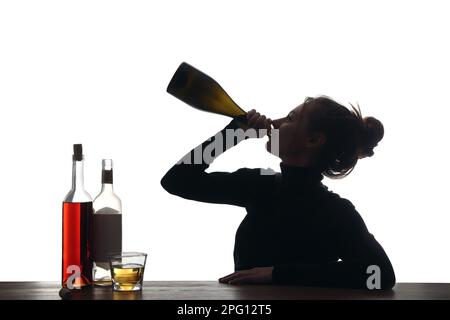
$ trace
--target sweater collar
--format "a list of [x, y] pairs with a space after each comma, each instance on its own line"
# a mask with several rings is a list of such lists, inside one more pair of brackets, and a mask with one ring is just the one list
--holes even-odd
[[288, 184], [293, 185], [300, 186], [298, 185], [305, 186], [310, 186], [319, 184], [322, 181], [323, 177], [321, 170], [315, 167], [309, 167], [289, 166], [281, 162], [280, 165], [282, 177], [282, 181]]

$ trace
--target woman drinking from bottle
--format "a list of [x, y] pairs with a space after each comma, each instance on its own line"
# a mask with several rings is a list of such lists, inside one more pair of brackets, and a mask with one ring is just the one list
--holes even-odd
[[[389, 259], [382, 247], [368, 230], [362, 218], [350, 201], [329, 190], [322, 182], [323, 177], [340, 178], [347, 176], [360, 159], [374, 155], [373, 149], [383, 137], [384, 132], [382, 123], [373, 117], [363, 118], [359, 109], [349, 110], [325, 95], [313, 98], [308, 98], [285, 117], [272, 121], [254, 110], [248, 111], [246, 125], [234, 119], [220, 133], [225, 138], [227, 129], [278, 130], [277, 141], [273, 140], [276, 135], [271, 134], [265, 148], [270, 152], [277, 150], [276, 154], [281, 159], [280, 172], [269, 175], [258, 169], [242, 168], [233, 172], [205, 172], [211, 162], [191, 155], [195, 152], [188, 153], [189, 159], [198, 161], [180, 161], [171, 168], [161, 180], [162, 186], [170, 193], [187, 199], [205, 202], [227, 204], [243, 207], [248, 212], [236, 232], [234, 252], [235, 272], [220, 279], [222, 283], [234, 284], [255, 283], [295, 284], [309, 286], [338, 287], [374, 289], [391, 289], [395, 284], [395, 274]], [[203, 150], [215, 142], [214, 138], [202, 143], [199, 147]], [[234, 144], [224, 143], [229, 149]], [[221, 153], [212, 154], [212, 160]]]

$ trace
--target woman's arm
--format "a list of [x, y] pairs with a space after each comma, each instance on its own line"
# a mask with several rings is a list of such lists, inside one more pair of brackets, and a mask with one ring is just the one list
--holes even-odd
[[395, 284], [395, 275], [391, 264], [380, 245], [373, 239], [375, 243], [369, 250], [367, 257], [344, 257], [342, 261], [318, 264], [292, 263], [294, 264], [274, 266], [272, 277], [274, 283], [297, 284], [308, 286], [335, 287], [366, 289], [391, 289]]
[[274, 282], [279, 283], [294, 283], [308, 286], [339, 287], [367, 289], [390, 289], [394, 286], [396, 281], [394, 271], [390, 261], [384, 250], [374, 237], [368, 231], [363, 221], [350, 202], [345, 200], [346, 203], [340, 213], [343, 217], [337, 241], [340, 254], [341, 261], [319, 264], [313, 264], [295, 263], [284, 265], [274, 266], [272, 277]]
[[[238, 129], [243, 129], [237, 121], [233, 120], [222, 130], [192, 150], [168, 171], [161, 180], [161, 184], [164, 189], [170, 193], [187, 199], [213, 203], [221, 203], [241, 206], [245, 206], [249, 198], [255, 191], [260, 173], [260, 169], [253, 169], [243, 168], [233, 172], [215, 172], [209, 173], [205, 172], [216, 157], [241, 141], [240, 139], [233, 139], [233, 133]], [[248, 138], [241, 135], [241, 138]]]
[[391, 264], [380, 245], [373, 239], [376, 243], [376, 249], [368, 252], [375, 253], [373, 257], [368, 259], [361, 257], [354, 258], [348, 257], [341, 261], [337, 262], [309, 264], [303, 263], [295, 263], [266, 267], [256, 267], [251, 269], [238, 271], [219, 279], [219, 282], [230, 284], [261, 284], [265, 283], [288, 284], [295, 284], [305, 286], [366, 289], [379, 289], [388, 290], [394, 287], [395, 283], [395, 275]]

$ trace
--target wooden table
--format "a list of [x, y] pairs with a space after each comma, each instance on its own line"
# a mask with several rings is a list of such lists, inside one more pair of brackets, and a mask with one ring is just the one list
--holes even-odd
[[[72, 291], [65, 294], [64, 299], [87, 300], [310, 300], [314, 299], [327, 300], [334, 299], [357, 300], [414, 300], [419, 299], [450, 300], [450, 283], [398, 283], [392, 291], [373, 291], [321, 288], [315, 288], [295, 286], [261, 285], [227, 285], [212, 281], [151, 281], [145, 282], [142, 292], [113, 292], [111, 287], [104, 288], [98, 287]], [[55, 282], [0, 282], [0, 300], [60, 300], [60, 284]]]

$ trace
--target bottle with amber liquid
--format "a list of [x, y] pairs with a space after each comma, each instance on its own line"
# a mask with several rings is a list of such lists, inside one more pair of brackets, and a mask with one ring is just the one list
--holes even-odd
[[183, 61], [174, 74], [167, 88], [167, 92], [191, 106], [201, 110], [231, 117], [237, 119], [241, 122], [246, 123], [246, 112], [239, 107], [219, 84], [212, 78], [206, 74]]
[[93, 206], [94, 211], [93, 220], [92, 251], [93, 261], [93, 279], [95, 285], [104, 286], [112, 285], [109, 258], [113, 254], [119, 254], [122, 250], [122, 204], [120, 199], [115, 193], [113, 189], [113, 163], [111, 159], [104, 159], [102, 162], [102, 186], [99, 195], [94, 199]]
[[84, 190], [83, 153], [81, 144], [76, 144], [73, 146], [72, 183], [72, 188], [66, 196], [63, 202], [62, 215], [62, 287], [70, 289], [79, 289], [92, 284], [92, 264], [90, 248], [91, 225], [93, 209], [91, 196]]

